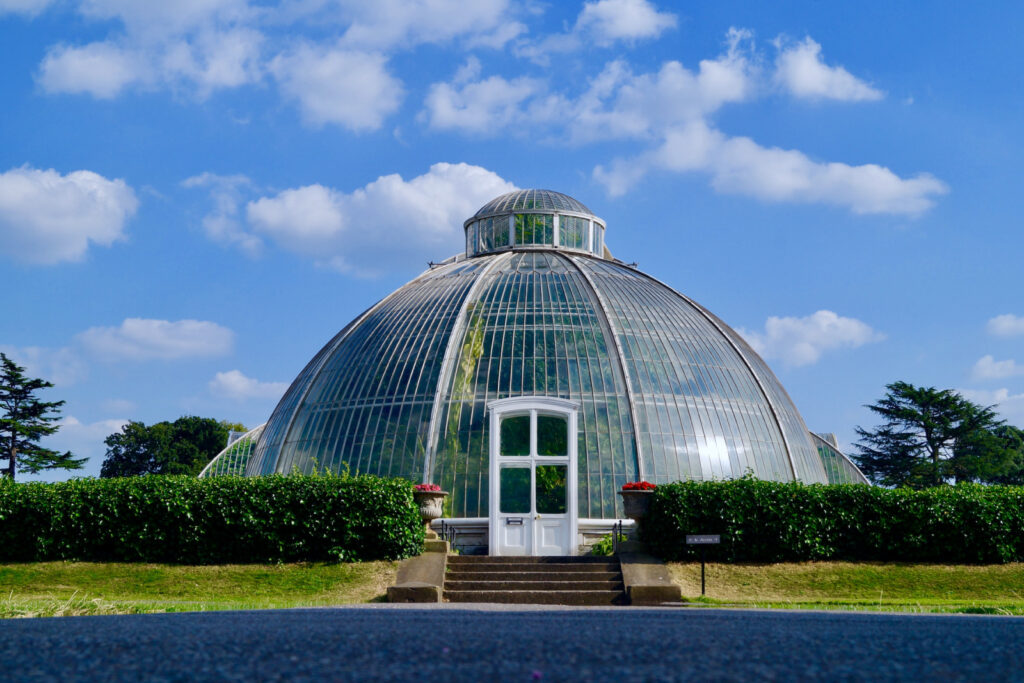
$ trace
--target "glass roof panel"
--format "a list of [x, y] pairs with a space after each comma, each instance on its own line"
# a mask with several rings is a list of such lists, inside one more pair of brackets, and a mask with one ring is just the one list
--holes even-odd
[[507, 193], [492, 200], [479, 209], [474, 216], [475, 218], [518, 211], [536, 210], [562, 211], [594, 215], [590, 209], [577, 200], [567, 195], [555, 191], [539, 189], [527, 189]]

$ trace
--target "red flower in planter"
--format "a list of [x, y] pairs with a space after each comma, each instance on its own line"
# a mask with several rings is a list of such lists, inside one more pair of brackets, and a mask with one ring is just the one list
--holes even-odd
[[638, 481], [636, 482], [628, 482], [622, 486], [622, 491], [634, 491], [638, 490], [643, 491], [655, 490], [656, 485], [646, 481]]
[[436, 484], [418, 484], [414, 485], [414, 491], [437, 492], [441, 491], [441, 487]]

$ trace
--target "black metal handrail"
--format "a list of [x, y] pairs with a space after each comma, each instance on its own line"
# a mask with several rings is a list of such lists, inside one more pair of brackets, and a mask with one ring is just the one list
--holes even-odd
[[440, 522], [441, 529], [440, 530], [439, 537], [443, 540], [448, 541], [451, 547], [454, 548], [458, 531], [453, 525], [447, 523], [442, 519]]

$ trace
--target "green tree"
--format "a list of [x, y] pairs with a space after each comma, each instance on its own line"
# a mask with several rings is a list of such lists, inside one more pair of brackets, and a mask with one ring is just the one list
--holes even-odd
[[246, 431], [241, 424], [194, 416], [184, 416], [172, 422], [163, 421], [149, 426], [137, 421], [130, 422], [117, 433], [109, 435], [104, 442], [108, 448], [101, 469], [101, 477], [119, 477], [149, 474], [196, 474], [226, 446], [229, 430]]
[[950, 482], [978, 481], [987, 483], [995, 481], [1011, 469], [1015, 454], [1009, 442], [999, 439], [996, 430], [1004, 426], [991, 408], [977, 405], [951, 390], [938, 390], [933, 387], [917, 387], [904, 381], [887, 385], [887, 393], [881, 400], [866, 407], [884, 419], [883, 424], [869, 430], [857, 426], [856, 431], [861, 440], [857, 445], [859, 452], [853, 456], [863, 473], [875, 483], [887, 486], [908, 486], [919, 488]]
[[1002, 425], [993, 430], [993, 436], [1007, 453], [1007, 463], [1003, 472], [992, 478], [991, 483], [1010, 485], [1024, 485], [1024, 430], [1010, 425]]
[[40, 389], [51, 388], [53, 384], [40, 379], [29, 378], [25, 376], [23, 367], [17, 365], [4, 354], [0, 353], [0, 457], [7, 459], [7, 467], [1, 472], [13, 480], [17, 472], [34, 474], [43, 470], [60, 469], [80, 469], [88, 458], [74, 458], [70, 452], [61, 453], [38, 446], [39, 440], [58, 431], [57, 421], [64, 401], [44, 402], [37, 399], [35, 395]]

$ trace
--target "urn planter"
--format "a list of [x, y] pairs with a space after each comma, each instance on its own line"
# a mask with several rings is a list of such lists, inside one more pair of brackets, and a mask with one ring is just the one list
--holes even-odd
[[625, 515], [629, 518], [633, 520], [639, 525], [649, 510], [651, 498], [654, 492], [650, 490], [621, 490], [618, 495], [622, 496]]
[[431, 529], [431, 522], [435, 519], [440, 518], [443, 514], [443, 502], [448, 493], [445, 491], [413, 491], [414, 500], [418, 507], [420, 516], [425, 526], [425, 534], [427, 539], [438, 539], [437, 534]]
[[626, 516], [635, 522], [634, 530], [630, 536], [633, 540], [639, 541], [640, 535], [640, 529], [644, 519], [648, 512], [653, 494], [653, 490], [620, 490], [618, 495], [622, 496], [624, 511]]

